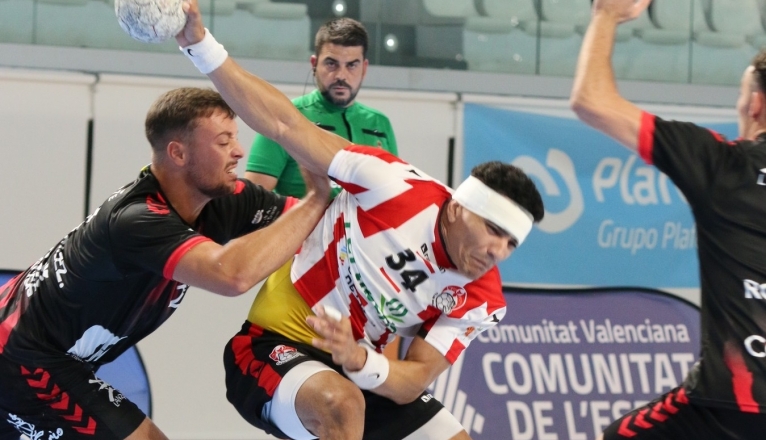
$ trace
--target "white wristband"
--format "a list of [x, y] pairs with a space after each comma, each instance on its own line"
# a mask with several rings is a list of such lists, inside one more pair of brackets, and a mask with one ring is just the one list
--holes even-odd
[[365, 363], [361, 370], [355, 371], [348, 371], [344, 366], [343, 370], [347, 377], [362, 389], [368, 390], [376, 388], [385, 382], [389, 373], [389, 362], [387, 358], [364, 343], [358, 344], [367, 351], [367, 358]]
[[205, 37], [199, 42], [179, 49], [188, 57], [201, 73], [207, 74], [215, 70], [223, 64], [228, 57], [228, 53], [222, 45], [218, 43], [206, 27], [205, 30]]

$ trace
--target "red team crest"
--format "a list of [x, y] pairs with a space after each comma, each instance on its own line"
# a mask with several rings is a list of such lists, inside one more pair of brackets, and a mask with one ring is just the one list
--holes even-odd
[[441, 311], [445, 314], [449, 314], [453, 311], [459, 309], [465, 305], [467, 298], [467, 293], [463, 287], [453, 285], [445, 287], [441, 293], [434, 295], [432, 301], [432, 305]]
[[272, 360], [276, 362], [276, 365], [281, 365], [303, 355], [294, 348], [289, 346], [279, 345], [273, 349], [269, 356]]

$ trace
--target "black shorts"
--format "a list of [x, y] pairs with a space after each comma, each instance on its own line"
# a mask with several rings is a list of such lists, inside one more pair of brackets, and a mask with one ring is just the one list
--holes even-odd
[[758, 440], [766, 438], [766, 414], [741, 412], [737, 410], [702, 406], [691, 403], [687, 397], [683, 388], [679, 387], [643, 406], [634, 410], [612, 423], [604, 432], [604, 440], [716, 440]]
[[96, 377], [90, 365], [67, 357], [53, 367], [22, 366], [0, 356], [0, 440], [18, 440], [21, 433], [32, 439], [46, 439], [50, 438], [104, 440], [124, 439], [136, 429], [147, 416], [121, 393]]
[[[288, 371], [301, 363], [312, 360], [319, 361], [343, 375], [342, 369], [333, 363], [331, 355], [310, 345], [295, 342], [276, 333], [266, 331], [246, 321], [241, 331], [230, 340], [225, 349], [224, 360], [226, 375], [227, 398], [237, 410], [243, 418], [256, 427], [272, 435], [283, 439], [288, 437], [268, 421], [261, 418], [264, 405], [271, 400], [276, 387]], [[413, 402], [403, 405], [397, 404], [391, 400], [368, 391], [362, 390], [366, 402], [364, 440], [392, 440], [401, 439], [415, 431], [430, 420], [442, 409], [443, 405], [426, 392]], [[290, 351], [289, 359], [285, 357], [274, 359], [270, 356], [276, 347], [282, 345], [293, 347], [296, 351]]]

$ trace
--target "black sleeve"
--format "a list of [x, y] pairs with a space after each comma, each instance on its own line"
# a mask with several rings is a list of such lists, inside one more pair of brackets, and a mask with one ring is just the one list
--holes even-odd
[[139, 267], [162, 275], [166, 265], [175, 251], [185, 244], [189, 245], [204, 239], [200, 234], [193, 230], [173, 212], [169, 210], [156, 210], [148, 209], [146, 203], [132, 203], [112, 213], [110, 220], [109, 229], [109, 241], [116, 265], [124, 270], [128, 266]]
[[199, 221], [199, 231], [221, 245], [232, 239], [269, 225], [275, 221], [283, 212], [287, 202], [287, 198], [267, 190], [244, 179], [240, 179], [234, 194], [213, 200], [203, 209]]
[[[721, 169], [728, 169], [741, 159], [741, 147], [736, 143], [728, 142], [720, 135], [700, 126], [687, 122], [665, 121], [655, 116], [652, 133], [646, 133], [652, 144], [650, 146], [651, 160], [659, 170], [666, 174], [683, 193], [687, 200], [693, 205], [707, 198], [716, 178]], [[641, 130], [652, 130], [652, 127], [646, 127], [646, 122]]]

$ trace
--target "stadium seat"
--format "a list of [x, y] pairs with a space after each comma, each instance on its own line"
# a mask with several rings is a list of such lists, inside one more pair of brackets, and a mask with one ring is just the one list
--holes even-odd
[[694, 40], [692, 47], [692, 65], [691, 78], [693, 83], [728, 85], [738, 85], [744, 70], [757, 50], [747, 41], [764, 32], [761, 25], [758, 5], [755, 0], [696, 0]]
[[114, 11], [114, 0], [38, 0], [35, 42], [44, 45], [118, 49], [145, 51], [165, 52], [178, 50], [174, 40], [159, 44], [144, 43], [134, 40], [120, 27]]
[[757, 50], [761, 49], [766, 48], [766, 0], [757, 0], [758, 4], [758, 8], [761, 25], [760, 29], [755, 34], [748, 37], [748, 42]]
[[425, 25], [463, 25], [469, 17], [476, 17], [480, 15], [476, 7], [476, 2], [473, 0], [419, 0], [421, 7], [418, 16], [418, 24]]
[[540, 12], [540, 74], [546, 75], [573, 76], [580, 47], [582, 43], [582, 33], [577, 31], [586, 27], [590, 19], [591, 5], [590, 0], [539, 0]]
[[38, 3], [53, 4], [57, 4], [65, 6], [82, 6], [88, 3], [89, 0], [37, 0]]
[[635, 58], [637, 53], [643, 53], [651, 48], [648, 43], [636, 36], [638, 29], [653, 27], [647, 11], [645, 11], [640, 16], [633, 20], [620, 24], [617, 30], [616, 40], [612, 58], [614, 68], [615, 76], [620, 79], [637, 79], [636, 76]]
[[627, 79], [676, 82], [687, 82], [689, 75], [689, 41], [691, 34], [691, 0], [654, 0], [650, 5], [647, 15], [639, 17], [636, 22], [632, 23], [634, 37], [614, 50], [619, 54], [616, 58], [616, 65], [620, 66], [620, 77]]
[[437, 17], [450, 17], [465, 18], [479, 15], [476, 9], [474, 0], [452, 0], [448, 1], [440, 0], [422, 0], [423, 8], [431, 15]]
[[5, 43], [12, 43], [31, 44], [33, 41], [34, 3], [29, 0], [0, 0], [0, 42]]
[[[212, 15], [231, 15], [236, 8], [237, 4], [235, 0], [199, 0], [198, 5], [199, 3], [200, 10], [203, 15], [203, 21], [205, 18], [212, 19]], [[261, 0], [265, 2], [269, 0]]]
[[[260, 0], [236, 1], [230, 0], [234, 7], [229, 6], [224, 9], [216, 9], [212, 20], [216, 38], [234, 55], [256, 58], [305, 61], [309, 59], [312, 42], [310, 35], [310, 24], [306, 4], [290, 3], [276, 3]], [[222, 0], [214, 0], [216, 5]]]
[[756, 0], [757, 5], [759, 10], [759, 16], [761, 25], [755, 34], [748, 36], [748, 42], [757, 50], [759, 50], [766, 47], [766, 0]]
[[481, 10], [487, 16], [469, 17], [466, 21], [463, 34], [463, 53], [469, 70], [524, 74], [535, 74], [537, 62], [537, 15], [533, 0], [483, 0]]

